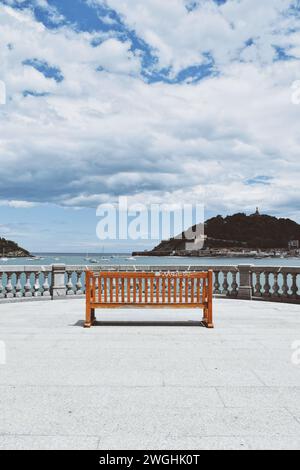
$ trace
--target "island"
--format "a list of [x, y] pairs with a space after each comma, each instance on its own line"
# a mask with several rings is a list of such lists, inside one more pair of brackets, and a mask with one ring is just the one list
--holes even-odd
[[[194, 235], [199, 227], [195, 225], [179, 235], [169, 239], [161, 241], [156, 247], [149, 251], [137, 252], [133, 252], [133, 256], [201, 256], [205, 257], [209, 256], [230, 257], [262, 257], [273, 256], [277, 257], [300, 256], [300, 225], [296, 222], [287, 218], [278, 218], [268, 215], [261, 215], [257, 207], [256, 212], [250, 215], [243, 213], [237, 213], [233, 215], [224, 217], [220, 215], [209, 219], [204, 224], [204, 236], [202, 240], [201, 249], [197, 247], [199, 240]], [[189, 243], [189, 248], [187, 251], [187, 243]]]
[[29, 251], [21, 247], [15, 242], [4, 238], [0, 238], [0, 258], [2, 255], [2, 259], [6, 258], [10, 258], [25, 257], [31, 256]]

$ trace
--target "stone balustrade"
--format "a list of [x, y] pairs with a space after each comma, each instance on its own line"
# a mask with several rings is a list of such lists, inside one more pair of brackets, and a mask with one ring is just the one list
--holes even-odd
[[[217, 297], [289, 302], [300, 303], [300, 267], [267, 267], [250, 265], [204, 266], [185, 265], [177, 266], [162, 265], [118, 266], [114, 265], [108, 266], [93, 265], [88, 268], [94, 271], [104, 270], [109, 271], [147, 271], [158, 272], [205, 271], [212, 268], [214, 275], [214, 295]], [[85, 293], [85, 266], [79, 265], [61, 265], [33, 266], [29, 265], [23, 266], [0, 266], [0, 303], [9, 302], [58, 299], [65, 298], [82, 298]]]

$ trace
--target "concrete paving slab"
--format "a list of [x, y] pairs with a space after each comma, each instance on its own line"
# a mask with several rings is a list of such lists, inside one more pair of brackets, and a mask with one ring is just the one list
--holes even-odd
[[269, 408], [274, 409], [292, 407], [299, 405], [300, 399], [300, 387], [269, 387], [265, 386], [263, 387], [222, 387], [218, 388], [218, 392], [221, 399], [225, 406], [225, 407], [236, 408], [253, 408], [262, 409]]
[[83, 330], [84, 300], [66, 300], [20, 304], [4, 304], [0, 306], [0, 341], [6, 341], [7, 365], [0, 365], [0, 448], [38, 448], [163, 449], [252, 449], [257, 448], [300, 449], [300, 415], [299, 411], [300, 367], [291, 362], [292, 343], [300, 338], [300, 306], [231, 300], [215, 300], [215, 330], [207, 330], [199, 326], [199, 312], [190, 310], [104, 310], [100, 312], [101, 324], [89, 330]]
[[60, 450], [97, 450], [99, 447], [99, 438], [90, 437], [66, 436], [40, 436], [36, 435], [24, 436], [0, 436], [0, 450], [54, 450], [52, 449]]

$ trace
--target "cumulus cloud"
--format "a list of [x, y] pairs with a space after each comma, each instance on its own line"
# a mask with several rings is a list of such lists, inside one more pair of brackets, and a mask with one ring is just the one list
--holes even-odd
[[[189, 2], [182, 0], [145, 0], [137, 4], [135, 0], [106, 0], [106, 4], [118, 11], [126, 23], [132, 28], [152, 47], [158, 58], [159, 67], [171, 67], [174, 74], [178, 73], [181, 69], [203, 63], [207, 52], [211, 54], [220, 68], [234, 60], [241, 58], [245, 61], [256, 61], [263, 64], [272, 62], [276, 54], [275, 45], [281, 43], [290, 48], [293, 53], [298, 54], [299, 35], [292, 32], [297, 23], [297, 19], [290, 14], [292, 6], [298, 5], [297, 1], [285, 0], [275, 0], [264, 2], [260, 0], [228, 0], [223, 3], [211, 0], [203, 0], [196, 2]], [[104, 4], [103, 0], [93, 0], [99, 4]], [[192, 4], [194, 8], [187, 8]]]
[[[203, 62], [205, 53], [210, 53], [218, 69], [218, 74], [194, 83], [147, 83], [142, 73], [143, 57], [134, 50], [131, 38], [107, 37], [96, 47], [92, 45], [97, 33], [75, 30], [66, 24], [50, 29], [36, 20], [31, 9], [18, 10], [2, 5], [0, 12], [0, 44], [1, 79], [6, 83], [8, 103], [0, 108], [0, 198], [13, 204], [53, 203], [73, 207], [94, 207], [101, 202], [112, 202], [120, 195], [129, 195], [133, 201], [150, 202], [165, 201], [199, 202], [205, 189], [207, 208], [216, 212], [244, 209], [250, 210], [262, 201], [272, 210], [295, 214], [300, 204], [298, 187], [299, 171], [299, 129], [300, 107], [291, 103], [291, 85], [299, 76], [299, 62], [296, 57], [299, 46], [299, 32], [295, 31], [295, 17], [286, 13], [293, 2], [284, 0], [269, 2], [247, 1], [235, 2], [229, 0], [219, 7], [214, 1], [197, 2], [200, 6], [189, 12], [183, 0], [166, 1], [146, 0], [138, 5], [129, 0], [107, 0], [106, 4], [116, 10], [126, 24], [154, 50], [158, 58], [157, 67], [172, 67], [173, 73]], [[49, 64], [61, 72], [64, 80], [58, 81], [25, 63], [29, 60]], [[279, 60], [273, 44], [290, 49], [290, 60]], [[259, 174], [270, 178], [270, 184], [264, 186], [255, 180]]]

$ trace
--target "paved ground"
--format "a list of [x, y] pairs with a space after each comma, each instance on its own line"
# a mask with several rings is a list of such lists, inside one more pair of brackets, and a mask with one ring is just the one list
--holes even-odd
[[293, 365], [291, 359], [293, 342], [300, 339], [300, 306], [225, 300], [215, 301], [215, 330], [200, 328], [196, 323], [200, 316], [199, 312], [186, 310], [136, 310], [102, 311], [102, 320], [148, 321], [179, 320], [186, 323], [172, 324], [131, 323], [97, 326], [89, 330], [82, 329], [84, 302], [79, 300], [0, 305], [0, 339], [6, 343], [7, 365], [0, 365], [0, 449], [68, 448], [91, 449], [232, 449], [289, 448], [300, 449], [300, 366]]

